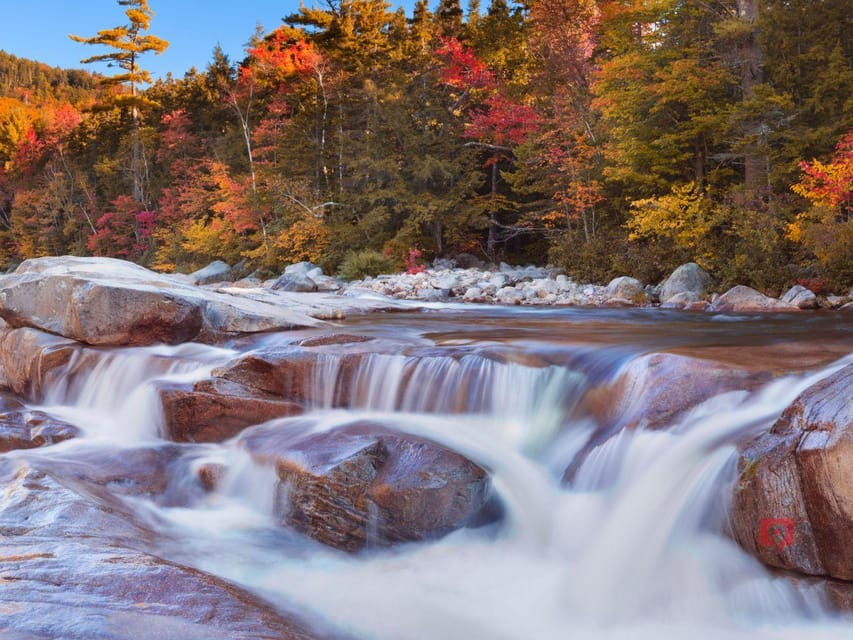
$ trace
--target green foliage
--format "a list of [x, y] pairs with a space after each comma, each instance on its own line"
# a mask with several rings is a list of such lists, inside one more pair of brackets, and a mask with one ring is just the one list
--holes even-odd
[[362, 279], [369, 276], [373, 277], [384, 274], [395, 273], [400, 268], [396, 261], [374, 250], [350, 251], [344, 258], [339, 269], [339, 276], [346, 280], [353, 280]]

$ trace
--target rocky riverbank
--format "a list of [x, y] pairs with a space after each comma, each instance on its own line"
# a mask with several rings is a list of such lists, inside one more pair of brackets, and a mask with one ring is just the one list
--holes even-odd
[[[300, 263], [287, 267], [280, 278], [264, 282], [249, 278], [237, 282], [236, 287], [258, 287], [278, 291], [357, 293], [368, 291], [393, 299], [423, 302], [455, 302], [514, 305], [607, 307], [651, 307], [718, 312], [780, 312], [819, 309], [853, 309], [853, 289], [845, 296], [819, 296], [802, 285], [795, 285], [777, 299], [745, 286], [737, 286], [722, 292], [715, 291], [711, 276], [695, 263], [683, 264], [661, 283], [649, 284], [627, 276], [617, 277], [606, 285], [578, 283], [558, 270], [532, 266], [514, 267], [504, 264], [495, 269], [475, 268], [457, 268], [449, 261], [437, 261], [434, 267], [415, 273], [388, 274], [347, 283], [324, 274], [321, 269], [309, 263]], [[213, 263], [204, 269], [180, 278], [200, 285], [219, 286], [240, 274], [224, 263]]]

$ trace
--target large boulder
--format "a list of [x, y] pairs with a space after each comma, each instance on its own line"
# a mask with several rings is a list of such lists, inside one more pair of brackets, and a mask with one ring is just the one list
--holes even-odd
[[232, 267], [221, 260], [216, 260], [203, 268], [190, 274], [191, 281], [195, 284], [202, 285], [233, 280]]
[[32, 401], [40, 400], [53, 379], [82, 347], [76, 342], [34, 329], [22, 328], [13, 330], [7, 329], [0, 330], [0, 386], [6, 387], [18, 394]]
[[485, 511], [490, 493], [490, 483], [486, 471], [461, 455], [429, 441], [402, 434], [373, 423], [355, 423], [325, 433], [273, 423], [250, 428], [242, 434], [239, 441], [256, 459], [275, 465], [280, 482], [276, 502], [276, 510], [283, 523], [329, 546], [348, 551], [357, 551], [367, 546], [436, 538], [477, 521]]
[[92, 345], [142, 345], [160, 342], [178, 343], [199, 338], [216, 338], [222, 335], [314, 326], [319, 321], [302, 313], [240, 295], [204, 290], [125, 261], [103, 258], [66, 257], [27, 260], [12, 274], [0, 278], [0, 315], [11, 327], [32, 327]]
[[643, 302], [647, 298], [643, 284], [637, 279], [625, 276], [621, 276], [610, 281], [606, 288], [606, 294], [609, 299], [623, 299], [635, 303]]
[[788, 290], [781, 298], [782, 301], [796, 306], [801, 309], [817, 309], [819, 305], [817, 297], [812, 291], [801, 285], [795, 285]]
[[[84, 490], [77, 479], [32, 467], [27, 460], [0, 460], [0, 480], [4, 487], [4, 499], [0, 505], [0, 556], [4, 560], [0, 566], [0, 636], [12, 638], [45, 638], [123, 640], [131, 637], [146, 640], [169, 638], [261, 640], [271, 638], [306, 640], [329, 637], [284, 614], [262, 600], [235, 585], [191, 567], [169, 561], [145, 549], [158, 534], [136, 520], [132, 511], [96, 484]], [[64, 471], [85, 473], [92, 463]], [[123, 486], [120, 472], [108, 487]], [[148, 477], [157, 474], [157, 469], [147, 468]]]
[[711, 279], [708, 273], [695, 263], [688, 263], [678, 267], [666, 280], [662, 285], [660, 291], [660, 302], [665, 303], [674, 296], [681, 293], [690, 293], [695, 294], [698, 298], [702, 298], [706, 296], [711, 283]]
[[752, 288], [742, 285], [737, 285], [720, 296], [708, 307], [708, 311], [716, 313], [767, 312], [782, 312], [799, 311], [799, 306], [769, 297]]
[[734, 490], [732, 521], [734, 535], [741, 545], [768, 565], [814, 575], [827, 575], [844, 580], [853, 580], [853, 401], [853, 365], [849, 365], [804, 391], [769, 430], [741, 447], [739, 467], [739, 480]]
[[302, 412], [302, 406], [230, 381], [215, 378], [191, 384], [181, 383], [162, 383], [158, 389], [163, 406], [165, 438], [177, 442], [221, 442], [234, 436], [247, 427], [281, 417], [296, 415]]

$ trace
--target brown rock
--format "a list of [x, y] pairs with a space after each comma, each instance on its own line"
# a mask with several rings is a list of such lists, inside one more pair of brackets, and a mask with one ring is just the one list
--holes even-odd
[[277, 495], [277, 511], [284, 523], [325, 544], [348, 551], [356, 551], [370, 544], [380, 545], [438, 537], [474, 522], [486, 506], [489, 490], [489, 480], [484, 470], [462, 456], [436, 444], [369, 423], [356, 423], [330, 432], [316, 433], [289, 424], [286, 429], [274, 423], [246, 430], [240, 440], [257, 459], [275, 463], [281, 483]]
[[727, 291], [711, 303], [707, 310], [716, 313], [766, 312], [780, 312], [799, 311], [799, 307], [793, 304], [787, 303], [777, 299], [766, 296], [756, 290], [746, 286], [738, 285]]
[[273, 419], [300, 414], [303, 410], [301, 405], [244, 386], [227, 380], [215, 378], [190, 385], [171, 383], [160, 386], [159, 392], [163, 406], [165, 431], [163, 437], [176, 442], [219, 442], [231, 438], [247, 427]]
[[769, 565], [815, 575], [826, 575], [845, 580], [853, 580], [853, 401], [853, 365], [849, 365], [806, 390], [784, 413], [769, 432], [761, 435], [741, 448], [740, 477], [734, 493], [733, 516], [734, 535], [741, 545]]
[[591, 390], [583, 403], [602, 426], [610, 427], [661, 429], [669, 427], [685, 412], [715, 395], [734, 390], [752, 390], [771, 379], [767, 374], [721, 364], [712, 361], [667, 353], [656, 353], [638, 357], [627, 366], [613, 383]]
[[31, 449], [53, 444], [75, 437], [79, 434], [79, 428], [56, 419], [41, 411], [29, 410], [22, 407], [9, 410], [4, 408], [0, 416], [0, 452], [6, 452], [19, 449]]
[[123, 640], [131, 637], [140, 639], [183, 638], [190, 640], [286, 638], [290, 640], [307, 640], [330, 637], [275, 609], [261, 599], [221, 579], [176, 562], [170, 562], [143, 549], [156, 534], [133, 520], [133, 514], [123, 509], [120, 502], [102, 502], [97, 496], [76, 493], [49, 473], [11, 463], [0, 468], [0, 479], [8, 492], [0, 508], [0, 584], [0, 625], [9, 637]]
[[[252, 389], [305, 405], [311, 404], [319, 390], [320, 383], [334, 386], [330, 395], [338, 407], [347, 403], [352, 378], [363, 356], [359, 353], [336, 355], [292, 347], [265, 349], [245, 355], [220, 368], [213, 370], [213, 376], [243, 385]], [[317, 376], [329, 357], [338, 360], [334, 379], [318, 381]]]
[[16, 393], [32, 401], [39, 401], [53, 371], [67, 364], [80, 348], [78, 343], [34, 329], [22, 328], [0, 332], [0, 376], [3, 385], [11, 389]]

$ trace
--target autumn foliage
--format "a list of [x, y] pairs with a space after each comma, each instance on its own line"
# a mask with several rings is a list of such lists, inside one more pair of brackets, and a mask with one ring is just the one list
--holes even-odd
[[435, 12], [421, 0], [409, 17], [380, 0], [349, 0], [301, 8], [270, 33], [255, 35], [239, 63], [216, 51], [207, 69], [145, 85], [141, 69], [130, 82], [51, 68], [0, 54], [0, 256], [7, 266], [27, 257], [60, 253], [114, 255], [167, 271], [195, 269], [217, 258], [271, 275], [290, 262], [307, 260], [352, 274], [393, 267], [417, 271], [434, 258], [471, 252], [484, 261], [552, 262], [578, 277], [600, 280], [627, 273], [652, 282], [683, 261], [698, 260], [721, 280], [776, 288], [801, 280], [843, 290], [853, 279], [852, 181], [853, 177], [853, 52], [844, 33], [846, 2], [756, 2], [756, 23], [744, 24], [735, 1], [704, 3], [579, 0], [494, 1], [465, 15], [457, 2], [443, 2]]

